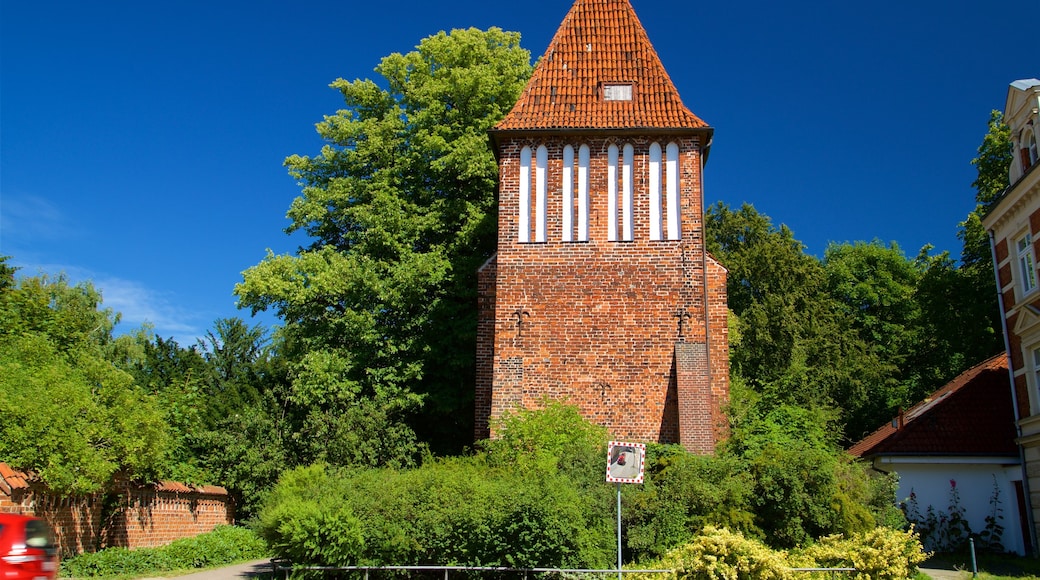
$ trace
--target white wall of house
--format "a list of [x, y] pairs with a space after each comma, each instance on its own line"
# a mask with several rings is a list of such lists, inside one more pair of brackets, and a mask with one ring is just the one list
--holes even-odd
[[1002, 542], [1007, 551], [1025, 555], [1025, 549], [1021, 531], [1018, 502], [1013, 481], [1022, 481], [1022, 472], [1019, 464], [1009, 465], [998, 459], [978, 458], [881, 457], [875, 459], [874, 466], [882, 471], [898, 473], [900, 482], [897, 499], [902, 502], [913, 492], [916, 496], [919, 511], [923, 515], [930, 504], [938, 512], [949, 513], [951, 480], [955, 481], [961, 507], [973, 533], [984, 531], [986, 525], [985, 518], [994, 511], [990, 502], [994, 495], [995, 484], [999, 492], [999, 507], [1003, 518], [999, 523], [1004, 526]]

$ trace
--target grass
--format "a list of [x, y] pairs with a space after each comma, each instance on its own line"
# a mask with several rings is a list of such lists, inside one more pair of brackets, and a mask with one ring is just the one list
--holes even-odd
[[[1040, 559], [1010, 555], [977, 554], [976, 563], [980, 580], [1040, 580]], [[970, 554], [964, 553], [943, 554], [935, 555], [920, 566], [924, 568], [930, 568], [949, 569], [963, 571], [969, 574], [973, 571]]]

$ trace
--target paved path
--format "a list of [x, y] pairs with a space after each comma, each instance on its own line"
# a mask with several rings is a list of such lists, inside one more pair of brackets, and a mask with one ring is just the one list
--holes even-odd
[[[180, 580], [229, 580], [250, 579], [258, 577], [262, 573], [271, 571], [271, 563], [269, 559], [264, 559], [206, 571], [193, 573], [181, 576], [175, 576]], [[141, 580], [165, 580], [170, 577], [163, 577], [161, 578], [149, 578]]]
[[971, 573], [967, 571], [950, 569], [932, 568], [920, 568], [920, 571], [934, 580], [963, 580], [971, 578]]

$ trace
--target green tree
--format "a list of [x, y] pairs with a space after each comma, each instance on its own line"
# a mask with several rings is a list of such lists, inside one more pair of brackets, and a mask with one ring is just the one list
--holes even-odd
[[728, 281], [729, 303], [738, 320], [739, 341], [731, 351], [732, 370], [752, 389], [763, 396], [767, 405], [789, 404], [809, 408], [833, 408], [845, 410], [846, 433], [858, 433], [877, 420], [865, 416], [875, 403], [876, 389], [889, 384], [894, 369], [880, 357], [876, 348], [856, 331], [851, 309], [828, 291], [828, 272], [820, 260], [805, 253], [803, 246], [786, 226], [775, 227], [768, 218], [746, 203], [737, 212], [720, 203], [709, 208], [705, 218], [708, 248], [729, 271]]
[[0, 288], [0, 368], [0, 459], [19, 469], [32, 470], [54, 490], [65, 493], [93, 492], [103, 488], [117, 472], [133, 477], [149, 479], [163, 474], [167, 468], [168, 442], [167, 426], [155, 399], [139, 388], [131, 375], [115, 365], [110, 358], [117, 342], [111, 333], [118, 316], [109, 309], [101, 309], [101, 295], [89, 282], [72, 286], [64, 276], [50, 277], [45, 275], [16, 279], [4, 259]]
[[999, 111], [992, 111], [988, 123], [988, 129], [971, 164], [977, 169], [977, 176], [972, 185], [976, 190], [976, 206], [959, 225], [958, 236], [963, 245], [959, 266], [947, 252], [932, 256], [924, 248], [918, 258], [925, 273], [919, 287], [917, 299], [922, 309], [922, 324], [918, 355], [910, 364], [921, 371], [920, 386], [915, 393], [921, 397], [966, 369], [1003, 349], [1001, 322], [989, 238], [982, 224], [982, 218], [999, 199], [1008, 186], [1009, 169], [1012, 158], [1010, 132]]
[[256, 402], [259, 397], [259, 390], [264, 379], [262, 360], [270, 354], [266, 348], [269, 340], [265, 329], [260, 325], [250, 326], [239, 317], [218, 319], [204, 337], [198, 341], [198, 351], [209, 369], [206, 414], [207, 422], [212, 425]]
[[[314, 240], [295, 255], [270, 255], [247, 271], [235, 291], [242, 305], [255, 311], [273, 309], [285, 321], [285, 354], [293, 363], [291, 378], [295, 401], [311, 407], [310, 434], [341, 443], [366, 440], [372, 434], [355, 430], [367, 425], [375, 432], [399, 431], [389, 445], [404, 445], [390, 457], [411, 453], [415, 449], [399, 425], [424, 402], [423, 414], [412, 424], [423, 436], [453, 450], [470, 441], [476, 322], [474, 271], [494, 252], [496, 224], [494, 197], [497, 167], [487, 142], [487, 132], [515, 102], [530, 73], [530, 54], [519, 47], [519, 34], [492, 30], [456, 30], [423, 39], [414, 52], [386, 56], [375, 70], [383, 80], [337, 80], [331, 85], [342, 93], [346, 106], [316, 126], [326, 144], [317, 156], [290, 156], [285, 163], [303, 189], [289, 210], [289, 232], [303, 231]], [[353, 415], [341, 421], [345, 409]]]

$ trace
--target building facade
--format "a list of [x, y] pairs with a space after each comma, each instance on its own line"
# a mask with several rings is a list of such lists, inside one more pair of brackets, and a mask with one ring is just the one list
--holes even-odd
[[1012, 82], [1008, 90], [1004, 119], [1009, 126], [1014, 151], [1009, 173], [1010, 186], [983, 219], [983, 225], [989, 233], [992, 247], [1012, 383], [1012, 399], [1017, 420], [1018, 439], [1025, 465], [1026, 498], [1032, 520], [1032, 545], [1036, 547], [1036, 524], [1040, 519], [1040, 424], [1040, 293], [1036, 268], [1037, 242], [1040, 237], [1040, 174], [1037, 149], [1040, 102], [1040, 79], [1027, 79]]
[[[956, 491], [963, 516], [974, 532], [987, 531], [989, 517], [1003, 517], [993, 522], [1003, 526], [1003, 532], [991, 541], [999, 541], [1004, 551], [1024, 555], [1031, 552], [1030, 537], [1020, 456], [1017, 445], [1014, 413], [1009, 391], [1007, 356], [1001, 353], [965, 371], [849, 448], [849, 454], [869, 461], [875, 470], [898, 474], [897, 498], [903, 500], [908, 518], [919, 523], [927, 519], [929, 509], [940, 515], [950, 509], [951, 495]], [[947, 539], [940, 529], [928, 529], [919, 529], [927, 551], [941, 550]]]
[[512, 409], [538, 407], [551, 399], [577, 404], [585, 418], [607, 427], [616, 438], [681, 443], [692, 451], [710, 453], [727, 431], [722, 409], [728, 397], [728, 355], [726, 271], [704, 248], [702, 172], [711, 142], [712, 128], [685, 107], [628, 0], [577, 0], [566, 16], [512, 111], [490, 132], [499, 165], [497, 253], [479, 270], [478, 372], [476, 394], [476, 438], [491, 436], [495, 420]]

